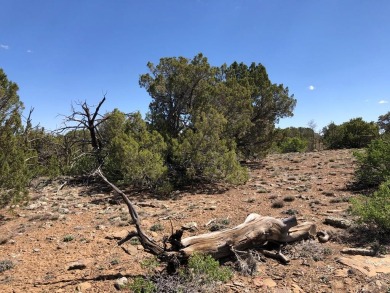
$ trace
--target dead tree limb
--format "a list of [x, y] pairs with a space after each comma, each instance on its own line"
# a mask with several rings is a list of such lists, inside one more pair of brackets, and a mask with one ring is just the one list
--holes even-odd
[[[208, 254], [217, 259], [219, 259], [233, 255], [235, 251], [242, 251], [259, 248], [268, 242], [272, 242], [281, 244], [298, 241], [305, 238], [316, 235], [316, 227], [314, 223], [309, 222], [305, 222], [298, 225], [296, 218], [292, 217], [283, 219], [277, 219], [272, 217], [262, 216], [254, 213], [249, 215], [243, 223], [233, 228], [223, 230], [199, 235], [181, 239], [183, 231], [179, 230], [174, 233], [167, 239], [165, 239], [163, 246], [147, 236], [142, 230], [140, 220], [134, 206], [129, 199], [127, 195], [105, 177], [99, 167], [95, 172], [100, 178], [120, 194], [127, 206], [132, 219], [136, 227], [136, 231], [117, 244], [122, 244], [126, 241], [135, 236], [139, 237], [141, 243], [146, 251], [170, 262], [172, 258], [185, 260], [194, 253]], [[263, 251], [264, 255], [278, 259], [286, 264], [289, 260], [281, 253], [280, 249], [275, 253], [268, 251]], [[167, 248], [166, 243], [171, 243], [171, 247]]]
[[121, 191], [118, 187], [112, 184], [103, 174], [99, 167], [95, 172], [100, 178], [110, 186], [119, 194], [120, 194], [127, 206], [131, 217], [135, 224], [139, 239], [141, 243], [145, 250], [153, 254], [158, 256], [163, 255], [165, 249], [152, 239], [147, 236], [142, 230], [140, 220], [134, 206], [129, 199], [125, 193]]
[[233, 228], [194, 236], [182, 239], [181, 242], [184, 247], [180, 250], [184, 255], [189, 256], [195, 252], [200, 253], [209, 254], [218, 259], [231, 255], [231, 247], [241, 251], [261, 246], [270, 241], [281, 243], [287, 243], [297, 241], [315, 235], [315, 224], [308, 222], [298, 225], [295, 217], [280, 220], [272, 217], [262, 216], [255, 214], [250, 214], [245, 221], [245, 222]]

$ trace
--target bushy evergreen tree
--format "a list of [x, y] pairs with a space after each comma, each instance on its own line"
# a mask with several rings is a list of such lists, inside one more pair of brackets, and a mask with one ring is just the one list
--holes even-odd
[[208, 113], [202, 112], [194, 117], [194, 127], [186, 129], [179, 137], [173, 141], [173, 163], [174, 167], [178, 172], [180, 177], [186, 180], [201, 179], [212, 182], [219, 181], [224, 181], [235, 184], [243, 184], [248, 178], [247, 170], [239, 165], [235, 149], [235, 143], [223, 137], [223, 133], [226, 128], [227, 120], [219, 113], [214, 109], [209, 109]]
[[104, 171], [111, 180], [117, 181], [138, 186], [143, 186], [155, 188], [161, 187], [167, 175], [167, 168], [165, 162], [165, 154], [167, 146], [162, 136], [156, 131], [149, 131], [146, 123], [138, 112], [130, 115], [126, 115], [118, 110], [114, 110], [112, 113], [106, 114], [110, 117], [100, 127], [100, 131], [106, 142], [105, 150], [107, 154], [103, 168]]
[[331, 149], [352, 148], [363, 148], [367, 146], [371, 141], [379, 137], [379, 128], [377, 124], [373, 122], [366, 122], [361, 118], [355, 118], [338, 126], [332, 122], [323, 129], [323, 136], [324, 142], [327, 147]]
[[375, 140], [370, 143], [367, 148], [359, 152], [355, 152], [358, 167], [355, 173], [356, 179], [357, 184], [366, 187], [371, 187], [380, 185], [383, 182], [390, 179], [390, 137], [386, 136], [385, 137]]
[[11, 202], [16, 202], [26, 198], [26, 187], [31, 176], [28, 166], [29, 160], [29, 155], [33, 156], [26, 147], [23, 137], [23, 130], [21, 118], [21, 113], [23, 109], [23, 105], [17, 93], [18, 87], [16, 83], [9, 81], [4, 71], [0, 68], [0, 207]]

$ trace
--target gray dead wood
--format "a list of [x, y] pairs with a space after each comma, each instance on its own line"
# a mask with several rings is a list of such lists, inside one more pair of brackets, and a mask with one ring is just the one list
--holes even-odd
[[[243, 223], [233, 228], [223, 230], [199, 235], [181, 239], [184, 230], [178, 230], [170, 236], [163, 246], [147, 236], [141, 228], [140, 220], [134, 206], [125, 194], [105, 177], [100, 169], [94, 172], [100, 177], [117, 192], [121, 195], [127, 206], [132, 219], [136, 227], [136, 232], [132, 232], [124, 239], [119, 242], [119, 245], [130, 239], [134, 236], [138, 236], [142, 245], [147, 252], [169, 261], [173, 258], [186, 259], [194, 253], [206, 254], [210, 255], [216, 259], [220, 259], [234, 254], [233, 250], [241, 250], [255, 249], [269, 242], [273, 242], [281, 244], [293, 242], [305, 239], [316, 234], [316, 227], [314, 223], [309, 222], [305, 222], [298, 225], [295, 216], [283, 219], [278, 219], [253, 213], [249, 215]], [[277, 253], [273, 253], [266, 251], [265, 255], [276, 258], [284, 262], [288, 262], [287, 258], [281, 254], [280, 249]], [[167, 247], [166, 243], [170, 243], [172, 247]]]
[[286, 243], [298, 241], [307, 238], [316, 234], [316, 227], [314, 223], [306, 222], [298, 225], [295, 217], [284, 219], [278, 219], [266, 216], [261, 216], [257, 214], [250, 214], [243, 223], [233, 228], [223, 230], [194, 236], [182, 239], [181, 243], [184, 247], [180, 250], [187, 257], [194, 253], [200, 253], [212, 255], [216, 259], [224, 258], [232, 254], [231, 248], [242, 251], [262, 246], [269, 241], [279, 243]]
[[345, 248], [341, 250], [341, 253], [351, 255], [356, 255], [371, 256], [375, 256], [376, 254], [376, 253], [373, 249], [355, 248]]

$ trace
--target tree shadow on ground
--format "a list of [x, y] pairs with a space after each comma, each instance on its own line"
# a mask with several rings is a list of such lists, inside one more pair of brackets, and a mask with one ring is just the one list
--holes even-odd
[[386, 231], [380, 229], [373, 225], [361, 224], [363, 225], [356, 225], [334, 236], [335, 241], [343, 244], [347, 244], [353, 247], [358, 248], [365, 248], [370, 247], [376, 249], [378, 245], [390, 252], [390, 234]]
[[36, 286], [43, 286], [59, 284], [65, 284], [60, 287], [60, 288], [64, 288], [68, 286], [75, 285], [85, 282], [92, 281], [99, 281], [116, 280], [123, 277], [130, 278], [143, 277], [143, 275], [129, 275], [118, 273], [113, 273], [115, 274], [110, 274], [100, 275], [93, 277], [88, 278], [88, 277], [77, 278], [66, 280], [50, 281], [44, 282], [40, 282], [33, 284]]

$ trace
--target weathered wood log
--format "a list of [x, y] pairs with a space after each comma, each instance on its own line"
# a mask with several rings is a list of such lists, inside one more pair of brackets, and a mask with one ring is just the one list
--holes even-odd
[[183, 247], [180, 251], [187, 257], [196, 252], [212, 255], [216, 259], [226, 257], [232, 254], [231, 249], [233, 247], [238, 250], [245, 250], [258, 247], [269, 241], [281, 243], [285, 243], [297, 241], [311, 236], [315, 236], [316, 230], [315, 224], [308, 222], [298, 225], [295, 217], [280, 220], [272, 217], [262, 216], [255, 214], [250, 214], [245, 221], [245, 222], [233, 228], [199, 235], [186, 238], [181, 240]]
[[373, 249], [355, 248], [345, 248], [340, 251], [344, 254], [355, 255], [371, 256], [375, 256], [376, 254], [376, 253]]
[[353, 223], [349, 220], [343, 218], [327, 217], [324, 222], [325, 224], [333, 226], [333, 227], [345, 229], [350, 227], [352, 224]]
[[324, 243], [329, 241], [330, 237], [330, 235], [326, 232], [328, 231], [318, 231], [317, 233], [317, 237], [320, 243]]
[[[130, 232], [129, 235], [117, 243], [120, 245], [135, 236], [139, 237], [141, 243], [146, 251], [159, 257], [160, 259], [165, 260], [170, 264], [177, 262], [179, 257], [181, 259], [186, 259], [194, 253], [208, 254], [212, 256], [216, 259], [220, 259], [232, 255], [234, 250], [238, 250], [243, 251], [249, 249], [255, 249], [269, 242], [275, 242], [280, 244], [298, 241], [316, 235], [316, 227], [314, 223], [306, 222], [298, 225], [295, 216], [283, 219], [278, 219], [271, 217], [258, 215], [254, 213], [249, 215], [243, 223], [233, 228], [223, 230], [190, 237], [182, 239], [183, 230], [178, 230], [169, 237], [165, 239], [162, 246], [145, 234], [141, 227], [140, 220], [134, 206], [124, 192], [123, 192], [106, 178], [99, 168], [94, 172], [104, 181], [120, 194], [127, 206], [132, 219], [136, 227], [136, 231]], [[279, 250], [276, 254], [270, 252], [266, 252], [285, 262], [289, 261]], [[171, 247], [167, 248], [166, 243], [171, 243]]]

